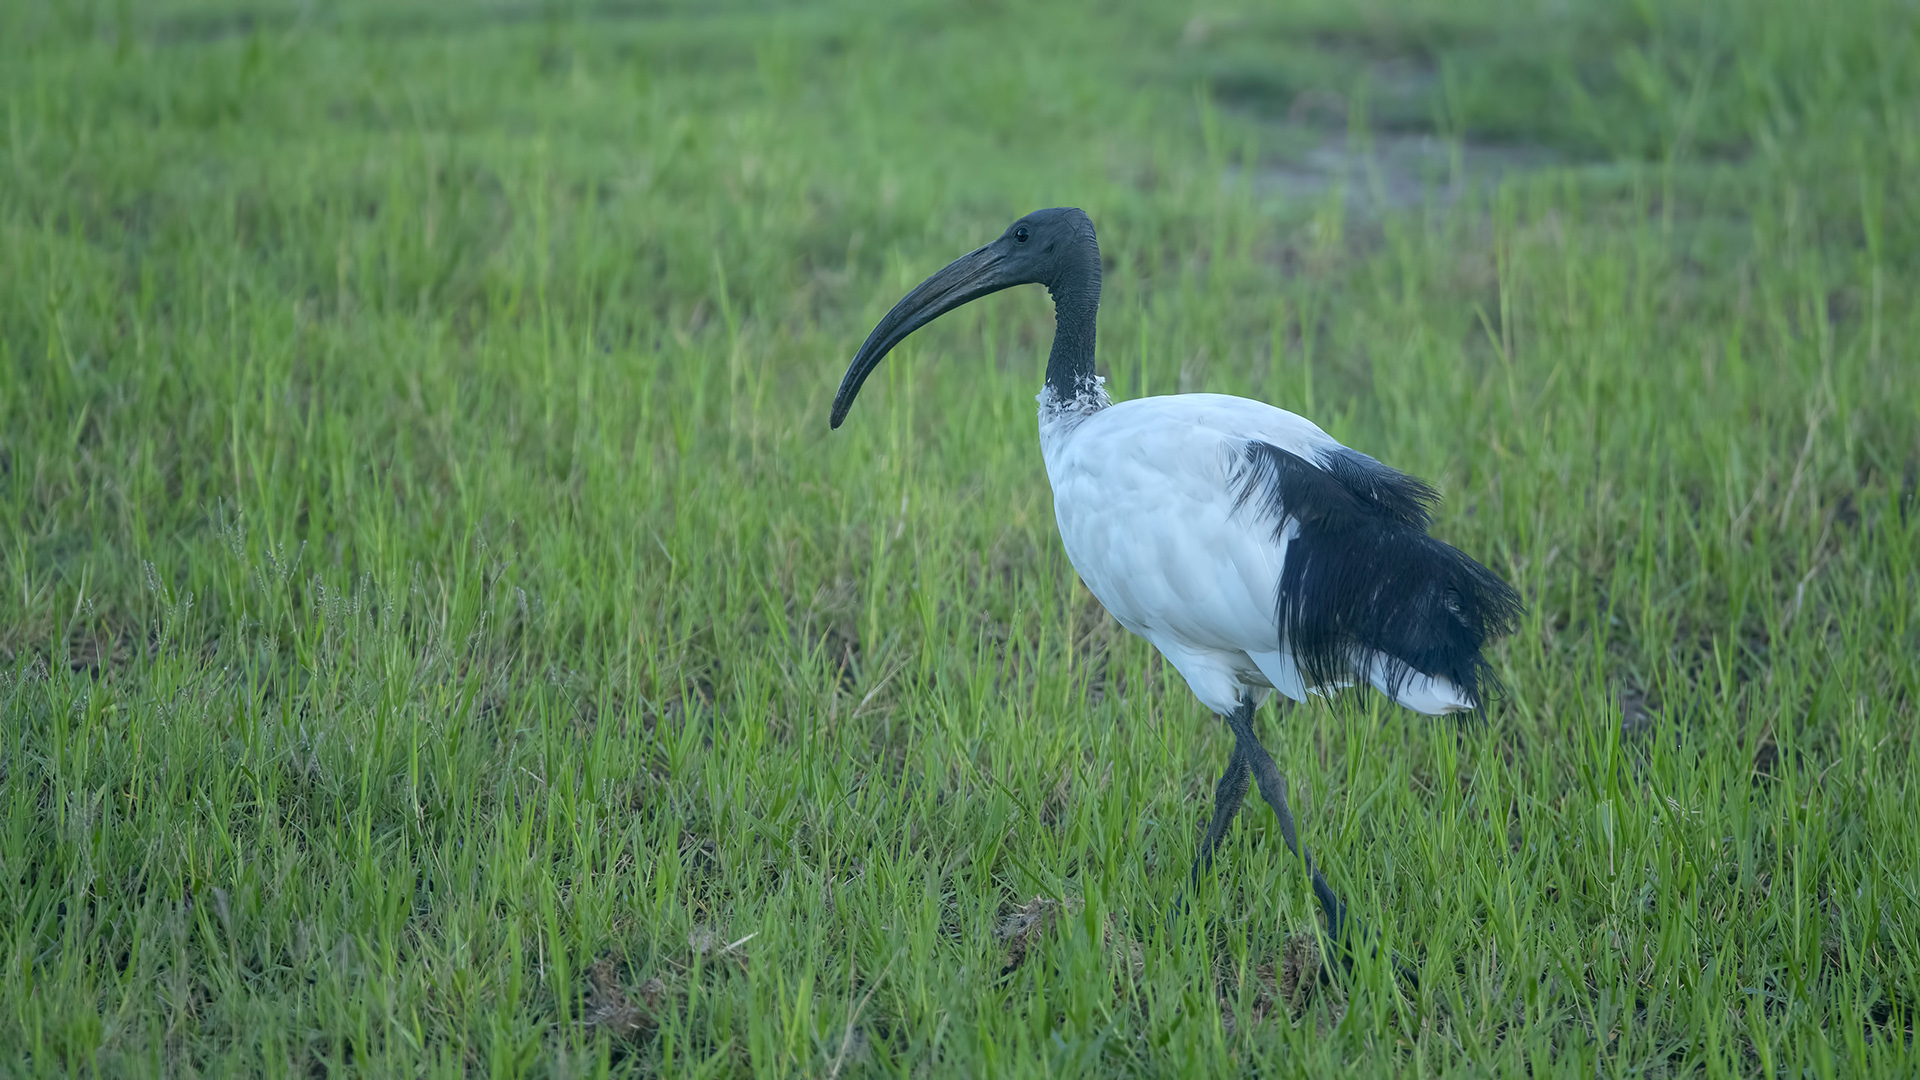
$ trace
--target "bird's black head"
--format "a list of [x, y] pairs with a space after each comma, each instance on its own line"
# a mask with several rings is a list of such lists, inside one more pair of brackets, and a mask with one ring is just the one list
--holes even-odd
[[1033, 212], [1012, 224], [1000, 238], [983, 250], [997, 251], [1007, 285], [1037, 283], [1053, 288], [1060, 284], [1078, 279], [1090, 267], [1098, 273], [1098, 249], [1092, 222], [1085, 212], [1077, 208], [1053, 208]]
[[832, 406], [831, 425], [839, 428], [865, 379], [884, 357], [908, 335], [944, 313], [980, 297], [1020, 284], [1045, 284], [1062, 306], [1071, 298], [1088, 297], [1097, 304], [1099, 284], [1099, 254], [1092, 221], [1079, 208], [1053, 208], [1032, 212], [1012, 224], [999, 238], [953, 262], [910, 292], [875, 326], [849, 366]]

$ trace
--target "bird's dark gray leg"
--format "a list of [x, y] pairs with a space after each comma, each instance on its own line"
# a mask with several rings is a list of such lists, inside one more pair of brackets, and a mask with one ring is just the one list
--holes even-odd
[[[1244, 746], [1236, 736], [1235, 746], [1227, 766], [1217, 786], [1214, 812], [1193, 864], [1190, 876], [1191, 888], [1197, 890], [1202, 875], [1211, 864], [1215, 853], [1227, 829], [1241, 807], [1249, 785], [1250, 767]], [[1168, 921], [1170, 928], [1184, 910], [1184, 896], [1177, 895], [1168, 912]]]
[[1228, 764], [1216, 788], [1215, 810], [1192, 867], [1191, 880], [1196, 889], [1202, 874], [1211, 864], [1219, 843], [1241, 806], [1249, 786], [1250, 766], [1244, 747], [1236, 736], [1235, 747]]
[[1304, 862], [1310, 875], [1313, 889], [1327, 919], [1329, 938], [1336, 943], [1340, 943], [1345, 926], [1345, 905], [1332, 890], [1310, 856], [1299, 844], [1295, 823], [1288, 804], [1286, 780], [1252, 730], [1253, 703], [1249, 698], [1226, 718], [1236, 737], [1236, 757], [1244, 759], [1264, 799], [1273, 809], [1278, 817], [1283, 837], [1290, 851]]

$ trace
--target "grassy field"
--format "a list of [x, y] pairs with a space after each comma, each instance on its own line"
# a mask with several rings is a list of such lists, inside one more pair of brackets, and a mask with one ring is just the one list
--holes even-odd
[[[13, 0], [0, 4], [0, 899], [0, 1071], [23, 1074], [1222, 1075], [1912, 1076], [1920, 995], [1920, 506], [1920, 13], [1910, 2], [1313, 0], [1231, 10], [1131, 2], [791, 5]], [[1258, 719], [1294, 786], [1303, 833], [1362, 917], [1421, 974], [1416, 988], [1376, 959], [1317, 984], [1313, 899], [1264, 805], [1249, 811], [1177, 932], [1160, 917], [1181, 888], [1231, 737], [1078, 583], [1056, 540], [1033, 415], [1052, 314], [1039, 289], [978, 303], [914, 337], [870, 383], [845, 430], [827, 432], [830, 394], [860, 338], [906, 287], [1037, 206], [1090, 211], [1107, 257], [1101, 364], [1118, 396], [1205, 389], [1268, 399], [1445, 490], [1437, 531], [1522, 587], [1529, 612], [1493, 660], [1508, 693], [1467, 723], [1429, 721], [1356, 693]]]

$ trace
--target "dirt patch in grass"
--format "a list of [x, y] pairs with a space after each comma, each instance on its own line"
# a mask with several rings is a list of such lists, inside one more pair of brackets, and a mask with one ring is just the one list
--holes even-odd
[[[1330, 994], [1329, 1007], [1321, 1023], [1322, 1028], [1338, 1023], [1346, 1008], [1345, 996], [1328, 976], [1316, 933], [1301, 930], [1286, 937], [1278, 958], [1262, 961], [1254, 966], [1252, 996], [1246, 1019], [1250, 1025], [1257, 1027], [1273, 1019], [1284, 1017], [1290, 1022], [1298, 1022], [1321, 993]], [[1235, 977], [1229, 972], [1222, 972], [1218, 991], [1223, 1025], [1230, 1035], [1239, 1023], [1237, 1018]]]
[[[1002, 977], [1010, 976], [1024, 966], [1046, 937], [1054, 931], [1063, 916], [1080, 911], [1085, 905], [1079, 897], [1068, 897], [1063, 900], [1037, 896], [1004, 915], [995, 929], [995, 937], [1007, 949], [1007, 959], [1000, 972]], [[1127, 931], [1118, 915], [1110, 914], [1102, 931], [1102, 947], [1108, 952], [1116, 971], [1115, 992], [1124, 993], [1127, 980], [1137, 981], [1145, 975], [1145, 946]]]
[[1003, 977], [1012, 974], [1025, 964], [1031, 952], [1065, 913], [1078, 910], [1083, 903], [1075, 897], [1063, 901], [1037, 896], [1004, 915], [994, 933], [1007, 950], [1007, 960], [1000, 973]]
[[667, 985], [658, 977], [648, 979], [630, 996], [622, 984], [617, 964], [611, 956], [601, 957], [589, 970], [587, 1002], [582, 1014], [582, 1022], [591, 1030], [604, 1032], [618, 1040], [641, 1040], [649, 1037], [657, 1030], [660, 1009], [667, 996]]
[[[1431, 133], [1381, 133], [1366, 138], [1343, 134], [1326, 136], [1305, 152], [1264, 162], [1253, 171], [1250, 179], [1256, 195], [1300, 202], [1322, 199], [1338, 188], [1348, 212], [1363, 216], [1416, 208], [1429, 203], [1443, 207], [1453, 205], [1471, 192], [1492, 190], [1503, 178], [1558, 165], [1564, 159], [1548, 147], [1526, 144], [1495, 144], [1447, 139]], [[1242, 175], [1235, 170], [1228, 178], [1237, 182]]]

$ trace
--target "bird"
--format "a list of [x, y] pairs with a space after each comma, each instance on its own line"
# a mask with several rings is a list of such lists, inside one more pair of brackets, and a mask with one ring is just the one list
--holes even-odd
[[1027, 213], [992, 241], [956, 259], [910, 291], [874, 326], [846, 369], [831, 407], [830, 426], [840, 428], [867, 377], [908, 335], [947, 312], [997, 291], [1031, 283], [1047, 288], [1055, 309], [1055, 332], [1038, 401], [1039, 442], [1063, 549], [1087, 589], [1123, 627], [1151, 643], [1205, 707], [1224, 720], [1235, 740], [1189, 875], [1197, 888], [1253, 782], [1276, 815], [1287, 849], [1304, 867], [1334, 943], [1349, 941], [1348, 909], [1300, 842], [1287, 797], [1287, 780], [1252, 728], [1255, 710], [1273, 693], [1297, 703], [1364, 682], [1411, 711], [1435, 716], [1476, 709], [1496, 684], [1485, 649], [1514, 628], [1523, 606], [1515, 590], [1485, 565], [1428, 533], [1437, 489], [1338, 442], [1310, 420], [1262, 401], [1211, 393], [1187, 393], [1113, 401], [1094, 366], [1102, 265], [1094, 224], [1081, 208], [1061, 207]]

